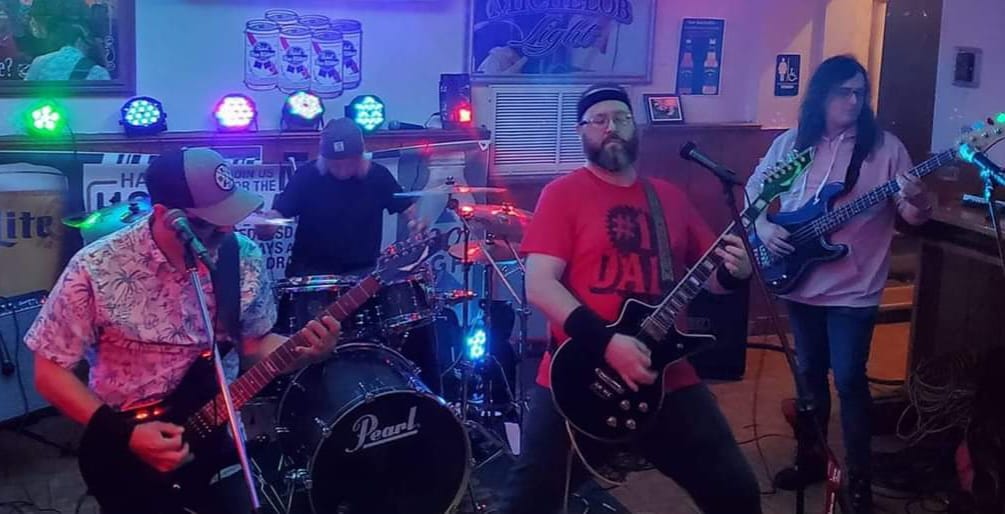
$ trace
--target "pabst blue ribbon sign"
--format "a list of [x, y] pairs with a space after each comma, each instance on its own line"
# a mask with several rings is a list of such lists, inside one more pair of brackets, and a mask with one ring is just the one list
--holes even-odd
[[589, 81], [605, 79], [627, 82], [642, 82], [650, 80], [651, 48], [655, 0], [473, 0], [469, 24], [468, 66], [473, 79], [485, 82], [497, 82], [550, 79], [565, 81]]

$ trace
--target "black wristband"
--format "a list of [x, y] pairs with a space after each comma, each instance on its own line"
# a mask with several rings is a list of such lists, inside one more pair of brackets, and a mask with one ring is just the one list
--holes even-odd
[[725, 290], [734, 290], [740, 287], [745, 281], [745, 280], [734, 277], [725, 266], [720, 266], [716, 271], [716, 275], [719, 283]]
[[569, 315], [563, 324], [563, 331], [571, 338], [585, 343], [588, 348], [602, 358], [607, 346], [614, 334], [614, 330], [608, 327], [605, 321], [584, 305], [580, 305]]
[[135, 425], [129, 422], [125, 417], [111, 409], [108, 405], [102, 405], [92, 416], [85, 429], [83, 439], [104, 448], [122, 450], [128, 449], [131, 435]]

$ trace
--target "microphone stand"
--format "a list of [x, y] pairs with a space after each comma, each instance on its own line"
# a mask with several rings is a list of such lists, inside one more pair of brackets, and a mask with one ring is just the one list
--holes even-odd
[[1002, 237], [999, 220], [997, 214], [998, 208], [992, 194], [997, 186], [1005, 186], [1005, 178], [995, 170], [978, 162], [975, 162], [980, 169], [980, 176], [984, 183], [983, 194], [984, 198], [987, 202], [988, 207], [999, 255], [999, 263], [1004, 275], [1005, 273], [1005, 244]]
[[[261, 506], [251, 473], [251, 468], [241, 431], [238, 426], [236, 413], [223, 369], [222, 362], [206, 300], [199, 276], [196, 257], [191, 244], [183, 244], [185, 251], [185, 265], [196, 294], [199, 305], [205, 332], [209, 337], [209, 341], [212, 348], [216, 378], [224, 399], [226, 414], [241, 468], [249, 493], [253, 514], [261, 512]], [[214, 415], [216, 415], [216, 410], [214, 405]]]
[[[768, 313], [795, 383], [797, 398], [797, 416], [795, 432], [798, 446], [809, 449], [818, 445], [824, 449], [828, 463], [828, 493], [841, 482], [843, 473], [833, 452], [827, 443], [819, 418], [816, 414], [816, 404], [809, 391], [808, 387], [799, 371], [794, 352], [790, 346], [771, 296], [763, 280], [746, 233], [751, 226], [744, 224], [739, 212], [732, 186], [739, 184], [734, 173], [728, 170], [717, 170], [709, 168], [720, 180], [735, 227], [741, 227], [741, 239], [751, 265], [753, 276], [766, 300]], [[842, 512], [852, 513], [850, 498], [842, 487], [836, 492]], [[805, 486], [800, 485], [796, 492], [796, 507], [795, 514], [803, 514], [805, 510]], [[825, 514], [833, 514], [834, 506], [829, 494], [825, 497]], [[796, 470], [806, 465], [802, 460], [807, 452], [797, 452]], [[802, 459], [798, 458], [803, 453]]]

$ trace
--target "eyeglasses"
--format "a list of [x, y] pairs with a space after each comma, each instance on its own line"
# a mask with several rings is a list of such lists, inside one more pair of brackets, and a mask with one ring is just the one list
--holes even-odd
[[594, 128], [604, 128], [608, 126], [613, 119], [616, 127], [621, 128], [627, 127], [633, 123], [633, 117], [631, 114], [622, 112], [616, 114], [612, 117], [604, 114], [599, 114], [587, 119], [580, 121], [579, 125], [583, 126], [588, 125]]
[[864, 99], [867, 90], [861, 88], [837, 87], [832, 90], [832, 94], [838, 98], [847, 99], [854, 95], [859, 99]]

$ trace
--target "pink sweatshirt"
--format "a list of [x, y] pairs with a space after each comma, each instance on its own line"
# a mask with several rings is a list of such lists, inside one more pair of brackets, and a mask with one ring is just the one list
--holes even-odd
[[[891, 201], [880, 204], [850, 220], [827, 236], [832, 243], [849, 245], [849, 253], [844, 258], [816, 266], [791, 293], [781, 296], [786, 299], [811, 305], [865, 307], [878, 305], [889, 271], [891, 243], [897, 212], [911, 225], [919, 225], [927, 220], [929, 213], [911, 205], [898, 194]], [[833, 139], [824, 138], [815, 148], [815, 157], [809, 168], [790, 190], [779, 197], [784, 212], [797, 210], [815, 197], [826, 183], [844, 182], [855, 144], [854, 128]], [[906, 149], [898, 138], [886, 131], [882, 142], [862, 164], [858, 181], [852, 190], [838, 197], [832, 210], [851, 202], [873, 189], [911, 169], [913, 165]], [[792, 129], [777, 137], [747, 183], [747, 195], [752, 198], [758, 192], [768, 167], [779, 161], [794, 148], [796, 130]]]

